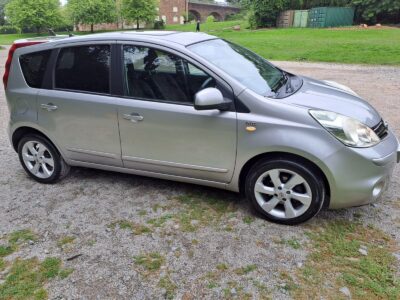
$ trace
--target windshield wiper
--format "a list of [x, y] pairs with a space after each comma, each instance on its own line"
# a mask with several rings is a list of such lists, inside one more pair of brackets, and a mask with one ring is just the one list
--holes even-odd
[[282, 76], [279, 80], [274, 86], [274, 87], [271, 88], [271, 92], [272, 91], [275, 93], [286, 83], [288, 79], [287, 75], [286, 75], [283, 71]]

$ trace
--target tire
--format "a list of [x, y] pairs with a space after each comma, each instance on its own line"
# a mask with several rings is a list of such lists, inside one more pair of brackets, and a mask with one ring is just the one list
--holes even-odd
[[34, 134], [28, 134], [21, 139], [18, 144], [18, 153], [20, 162], [27, 174], [40, 183], [49, 184], [55, 183], [68, 175], [70, 168], [65, 162], [57, 150], [47, 139], [42, 136]]
[[245, 186], [246, 197], [250, 200], [257, 211], [266, 219], [276, 223], [288, 225], [296, 225], [307, 221], [319, 213], [323, 206], [326, 195], [324, 182], [319, 171], [310, 165], [294, 160], [281, 158], [270, 160], [264, 160], [257, 163], [251, 168], [247, 176]]

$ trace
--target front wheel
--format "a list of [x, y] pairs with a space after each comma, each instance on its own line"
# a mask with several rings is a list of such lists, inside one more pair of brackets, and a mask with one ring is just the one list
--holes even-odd
[[324, 183], [319, 172], [312, 167], [294, 160], [285, 159], [263, 160], [251, 168], [246, 180], [246, 195], [251, 201], [256, 209], [267, 219], [273, 222], [289, 225], [294, 225], [299, 224], [308, 220], [315, 216], [321, 209], [323, 205], [325, 197], [325, 190]]
[[23, 137], [18, 144], [18, 153], [20, 161], [27, 174], [37, 181], [41, 183], [54, 183], [67, 175], [70, 169], [53, 145], [46, 139], [39, 135], [31, 134]]

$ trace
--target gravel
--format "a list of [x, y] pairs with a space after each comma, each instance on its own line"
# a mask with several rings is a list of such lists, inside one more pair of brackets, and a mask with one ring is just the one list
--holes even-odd
[[[305, 247], [294, 249], [282, 241], [296, 238], [301, 245], [307, 242], [306, 231], [329, 220], [343, 219], [350, 220], [358, 219], [367, 224], [372, 224], [391, 235], [396, 241], [400, 241], [400, 215], [399, 211], [400, 171], [397, 167], [388, 191], [380, 205], [334, 211], [325, 211], [307, 224], [295, 227], [278, 226], [255, 217], [253, 222], [243, 222], [243, 218], [255, 215], [248, 203], [233, 193], [202, 187], [149, 178], [81, 168], [74, 168], [68, 177], [56, 185], [41, 185], [28, 178], [20, 165], [16, 154], [11, 147], [6, 132], [8, 114], [3, 90], [0, 96], [0, 236], [21, 229], [31, 229], [40, 237], [37, 241], [28, 243], [6, 259], [37, 257], [41, 259], [52, 256], [61, 258], [65, 266], [75, 271], [65, 280], [52, 280], [47, 287], [51, 299], [159, 299], [167, 296], [168, 287], [159, 285], [160, 278], [169, 277], [175, 298], [191, 299], [196, 298], [219, 299], [227, 292], [238, 298], [244, 293], [251, 293], [256, 298], [262, 294], [261, 284], [275, 300], [290, 298], [279, 276], [280, 272], [292, 272], [303, 265], [307, 255]], [[277, 62], [283, 68], [293, 72], [321, 79], [334, 80], [351, 87], [379, 110], [395, 132], [400, 137], [400, 110], [398, 102], [398, 88], [400, 84], [400, 68], [359, 66], [316, 63]], [[169, 219], [161, 228], [154, 228], [151, 233], [139, 235], [117, 228], [112, 229], [109, 225], [119, 220], [125, 220], [145, 224], [148, 219], [179, 212], [179, 207], [171, 206], [174, 197], [192, 193], [228, 200], [235, 206], [234, 214], [224, 215], [218, 225], [202, 226], [194, 232], [186, 232]], [[133, 257], [150, 252], [160, 253], [165, 260], [160, 269], [154, 272], [147, 272], [135, 263]], [[238, 276], [233, 270], [254, 264], [258, 267], [247, 274]], [[76, 239], [70, 244], [60, 247], [56, 243], [65, 236], [71, 236]], [[4, 65], [6, 53], [3, 49], [0, 53], [0, 66]], [[223, 263], [228, 266], [228, 270], [218, 272], [216, 266]], [[210, 272], [217, 274], [215, 279], [210, 279]], [[193, 220], [191, 225], [198, 226], [198, 220]], [[212, 280], [217, 282], [216, 286], [209, 286]], [[155, 209], [155, 204], [166, 207]]]

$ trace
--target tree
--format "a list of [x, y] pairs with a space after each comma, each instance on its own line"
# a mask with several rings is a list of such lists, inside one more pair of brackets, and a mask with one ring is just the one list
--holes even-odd
[[0, 24], [1, 26], [5, 25], [6, 22], [5, 17], [5, 7], [9, 1], [10, 0], [0, 0]]
[[34, 28], [37, 33], [46, 28], [50, 28], [56, 25], [61, 18], [60, 13], [60, 4], [58, 0], [12, 0], [5, 6], [5, 12], [7, 19], [11, 24], [20, 28]]
[[70, 17], [75, 25], [82, 24], [90, 24], [92, 34], [94, 31], [94, 24], [105, 23], [110, 23], [116, 21], [116, 5], [114, 0], [69, 0], [67, 5], [67, 9], [69, 13]]
[[352, 4], [356, 7], [356, 14], [363, 20], [369, 23], [373, 23], [385, 21], [399, 22], [400, 16], [400, 0], [352, 0]]
[[243, 2], [244, 6], [250, 10], [249, 24], [254, 28], [261, 27], [268, 27], [275, 26], [276, 22], [279, 12], [280, 12], [288, 8], [290, 4], [290, 0], [277, 0], [273, 1], [269, 0], [248, 0]]
[[122, 15], [126, 21], [134, 21], [137, 25], [138, 30], [140, 22], [149, 22], [154, 21], [157, 14], [157, 10], [156, 9], [158, 5], [158, 0], [122, 0]]

